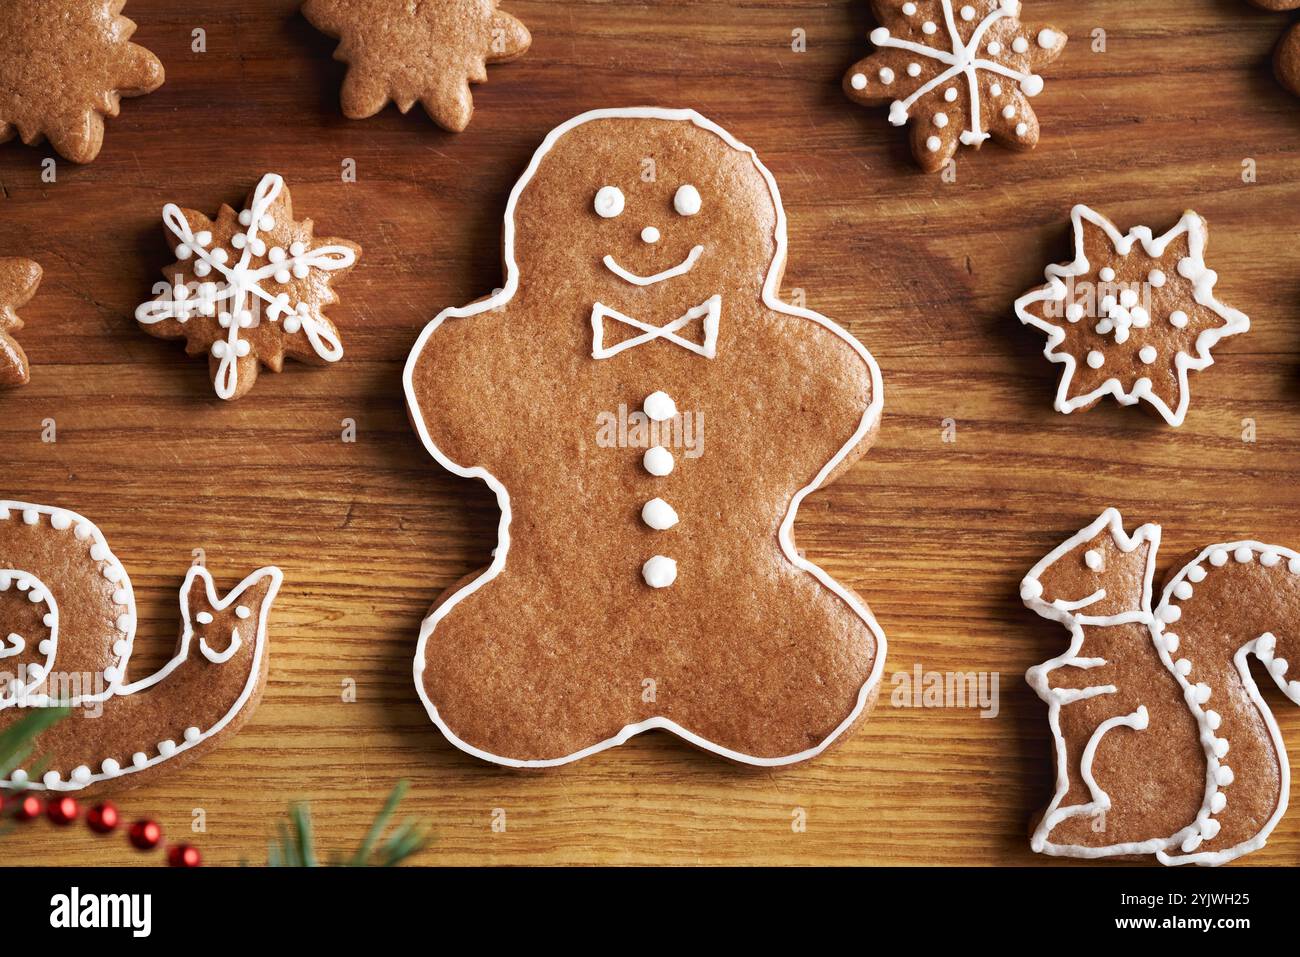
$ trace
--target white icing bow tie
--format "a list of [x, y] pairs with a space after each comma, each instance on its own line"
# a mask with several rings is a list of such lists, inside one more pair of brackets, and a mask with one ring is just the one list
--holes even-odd
[[[715, 358], [722, 297], [715, 294], [703, 303], [690, 309], [682, 316], [662, 326], [647, 324], [597, 302], [593, 307], [591, 319], [593, 334], [592, 356], [596, 359], [605, 359], [631, 348], [661, 338], [709, 359]], [[604, 345], [604, 329], [607, 320], [641, 330], [640, 334], [608, 347]], [[702, 317], [703, 340], [695, 342], [678, 333]]]

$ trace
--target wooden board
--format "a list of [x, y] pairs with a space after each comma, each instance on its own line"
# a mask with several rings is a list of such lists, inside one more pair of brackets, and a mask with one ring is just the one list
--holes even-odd
[[[224, 586], [265, 562], [279, 563], [287, 579], [272, 620], [270, 684], [259, 712], [239, 735], [199, 764], [120, 798], [126, 815], [156, 814], [171, 835], [195, 840], [213, 864], [258, 859], [289, 798], [311, 799], [323, 849], [350, 846], [399, 777], [414, 785], [407, 809], [432, 823], [438, 841], [421, 863], [1020, 864], [1041, 862], [1027, 849], [1026, 822], [1051, 791], [1046, 709], [1021, 679], [1025, 668], [1062, 650], [1067, 633], [1022, 608], [1016, 586], [1033, 561], [1109, 505], [1165, 527], [1165, 565], [1192, 547], [1245, 535], [1300, 547], [1300, 242], [1300, 104], [1273, 83], [1268, 53], [1288, 20], [1233, 0], [1027, 1], [1027, 20], [1055, 21], [1072, 39], [1035, 104], [1045, 133], [1037, 151], [1020, 156], [994, 146], [960, 155], [955, 184], [914, 170], [903, 133], [841, 96], [840, 73], [866, 51], [871, 20], [865, 2], [508, 2], [535, 35], [525, 60], [491, 69], [467, 133], [443, 134], [418, 111], [349, 123], [337, 111], [341, 67], [289, 0], [212, 0], [193, 13], [165, 0], [131, 0], [140, 39], [166, 62], [168, 82], [156, 95], [125, 103], [97, 163], [82, 169], [60, 161], [54, 185], [40, 182], [43, 148], [0, 147], [0, 254], [36, 257], [47, 273], [22, 337], [35, 367], [31, 386], [0, 398], [0, 495], [76, 508], [99, 522], [141, 595], [141, 639], [161, 661], [176, 636], [175, 592], [196, 547]], [[804, 504], [796, 536], [811, 557], [868, 598], [891, 640], [881, 704], [847, 745], [807, 766], [776, 772], [738, 770], [658, 734], [552, 774], [525, 777], [474, 762], [440, 739], [413, 693], [410, 662], [420, 618], [441, 589], [487, 561], [498, 513], [483, 486], [447, 476], [425, 454], [405, 420], [399, 371], [418, 330], [444, 306], [468, 302], [498, 286], [500, 217], [509, 188], [548, 129], [586, 108], [643, 104], [695, 107], [754, 147], [780, 181], [792, 228], [785, 290], [806, 289], [808, 304], [841, 322], [876, 354], [886, 378], [886, 410], [880, 442], [843, 480]], [[1068, 258], [1068, 207], [1092, 202], [1121, 223], [1167, 227], [1189, 206], [1208, 217], [1221, 297], [1253, 317], [1251, 333], [1223, 344], [1215, 367], [1192, 378], [1193, 407], [1182, 430], [1113, 403], [1067, 418], [1050, 410], [1056, 374], [1010, 309], [1050, 260]], [[267, 169], [285, 174], [302, 215], [366, 248], [333, 313], [349, 348], [342, 367], [264, 375], [251, 396], [231, 406], [214, 402], [203, 364], [139, 332], [131, 316], [167, 260], [158, 213], [167, 200], [206, 210], [240, 199]], [[891, 707], [892, 675], [922, 670], [998, 674], [1000, 712]], [[81, 829], [55, 842], [44, 825], [0, 840], [1, 861], [143, 863], [118, 840], [95, 840]], [[1252, 864], [1300, 864], [1300, 808], [1293, 808]], [[1270, 692], [1295, 762], [1300, 756], [1300, 714]], [[340, 180], [344, 160], [356, 160], [357, 183]], [[206, 30], [207, 52], [190, 51], [196, 28]], [[42, 422], [53, 419], [58, 442], [42, 442]], [[345, 420], [356, 421], [356, 443], [341, 441]], [[794, 30], [806, 35], [806, 53], [790, 49]], [[188, 834], [200, 808], [207, 832]]]

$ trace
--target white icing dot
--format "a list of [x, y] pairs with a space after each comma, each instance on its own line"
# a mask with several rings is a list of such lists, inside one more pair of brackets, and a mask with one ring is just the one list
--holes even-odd
[[674, 208], [677, 213], [684, 216], [693, 216], [700, 212], [702, 205], [702, 198], [696, 187], [690, 184], [683, 184], [676, 192], [674, 196]]
[[251, 351], [251, 343], [246, 340], [237, 340], [235, 347], [235, 354], [239, 357], [245, 357], [249, 355]]
[[1274, 567], [1279, 563], [1280, 557], [1275, 551], [1267, 550], [1260, 554], [1260, 564], [1265, 567]]
[[190, 726], [184, 732], [184, 737], [187, 742], [192, 743], [198, 740], [201, 736], [201, 732], [199, 728], [194, 726]]
[[1209, 556], [1209, 561], [1212, 566], [1217, 567], [1221, 567], [1225, 565], [1228, 559], [1228, 555], [1225, 549], [1213, 549]]
[[914, 2], [905, 2], [902, 6], [902, 11], [905, 15], [910, 16], [916, 15], [917, 7]]
[[196, 276], [205, 277], [211, 273], [211, 266], [205, 261], [200, 261], [195, 263], [193, 270]]
[[1039, 580], [1032, 578], [1027, 578], [1022, 581], [1020, 592], [1021, 599], [1027, 601], [1039, 598], [1043, 593], [1043, 586]]
[[907, 67], [907, 72], [909, 76], [914, 78], [919, 76], [923, 70], [919, 62], [910, 62]]
[[677, 564], [673, 559], [662, 556], [656, 555], [645, 562], [642, 569], [643, 578], [647, 584], [656, 589], [671, 586], [677, 578]]
[[968, 4], [963, 6], [960, 11], [962, 19], [969, 22], [975, 19], [976, 11], [974, 7]]
[[1148, 275], [1148, 281], [1154, 288], [1161, 288], [1166, 284], [1167, 278], [1165, 273], [1159, 269], [1152, 269]]
[[1053, 30], [1044, 28], [1037, 34], [1037, 42], [1040, 47], [1045, 48], [1052, 48], [1057, 42], [1057, 34]]
[[625, 196], [619, 188], [607, 185], [600, 188], [595, 195], [594, 202], [594, 208], [597, 214], [603, 218], [615, 218], [623, 212], [625, 205]]
[[1002, 116], [1007, 119], [1013, 118], [1016, 114], [1016, 107], [1012, 104], [1007, 104], [1002, 111]]
[[656, 530], [665, 530], [671, 528], [679, 522], [679, 516], [673, 507], [661, 498], [655, 498], [645, 503], [641, 512], [641, 516], [646, 525]]
[[1138, 295], [1136, 291], [1132, 289], [1125, 289], [1121, 291], [1119, 301], [1121, 306], [1127, 309], [1131, 309], [1138, 301]]
[[1161, 608], [1158, 614], [1159, 618], [1166, 623], [1173, 623], [1177, 621], [1181, 618], [1182, 612], [1178, 606], [1168, 605]]
[[1084, 557], [1085, 564], [1090, 569], [1095, 571], [1101, 569], [1103, 564], [1103, 558], [1099, 551], [1091, 549], [1085, 552]]
[[643, 458], [643, 465], [650, 474], [657, 476], [666, 476], [673, 471], [675, 463], [671, 452], [661, 446], [654, 446], [645, 452]]
[[160, 756], [168, 758], [174, 755], [176, 750], [176, 745], [173, 740], [169, 739], [163, 741], [158, 744], [157, 749]]
[[1187, 578], [1194, 583], [1198, 583], [1202, 581], [1206, 578], [1207, 574], [1206, 570], [1199, 565], [1195, 565], [1186, 570]]
[[1084, 305], [1077, 303], [1073, 303], [1066, 308], [1066, 317], [1069, 322], [1077, 322], [1082, 319], [1085, 313]]
[[259, 227], [261, 231], [266, 232], [274, 229], [276, 224], [275, 219], [269, 215], [263, 215], [258, 222]]
[[1134, 306], [1130, 311], [1130, 316], [1133, 326], [1140, 328], [1144, 328], [1148, 326], [1150, 321], [1150, 315], [1142, 306]]
[[227, 343], [223, 340], [216, 340], [211, 347], [211, 352], [214, 357], [223, 358], [227, 352]]
[[1012, 43], [1012, 48], [1014, 52], [1021, 54], [1027, 52], [1029, 45], [1027, 40], [1022, 36], [1017, 36]]
[[862, 90], [867, 87], [868, 83], [867, 77], [862, 73], [854, 73], [850, 79], [850, 84], [853, 89], [858, 90]]
[[1002, 92], [1001, 83], [995, 82], [990, 87], [990, 94], [995, 97], [1001, 96]]
[[927, 21], [922, 24], [922, 32], [928, 35], [934, 35], [937, 31], [937, 25], [932, 21]]
[[236, 607], [236, 616], [241, 619], [247, 620], [251, 616], [251, 610], [246, 606], [241, 605]]
[[204, 625], [211, 624], [214, 619], [213, 615], [209, 612], [205, 611], [201, 611], [197, 613], [196, 618], [197, 622]]
[[1114, 269], [1108, 266], [1102, 268], [1099, 272], [1099, 277], [1102, 282], [1113, 282], [1116, 277], [1116, 273]]
[[61, 779], [61, 774], [56, 771], [49, 771], [44, 774], [42, 780], [47, 788], [52, 789], [60, 783]]
[[1253, 557], [1253, 553], [1249, 547], [1243, 545], [1239, 547], [1234, 551], [1233, 556], [1236, 561], [1243, 564], [1250, 562]]
[[245, 209], [240, 212], [238, 216], [238, 221], [242, 226], [247, 227], [251, 225], [252, 221], [252, 214], [250, 210]]
[[1156, 360], [1158, 353], [1155, 347], [1151, 345], [1144, 345], [1139, 352], [1139, 357], [1142, 362], [1146, 364], [1151, 364]]
[[135, 752], [132, 757], [132, 765], [138, 768], [144, 767], [148, 761], [147, 755], [143, 752]]
[[36, 509], [24, 509], [22, 516], [23, 522], [29, 526], [38, 524], [39, 518], [39, 513]]
[[1041, 76], [1035, 75], [1029, 75], [1020, 81], [1020, 88], [1027, 96], [1034, 97], [1040, 95], [1044, 88], [1045, 83]]
[[937, 112], [932, 119], [933, 124], [940, 129], [944, 128], [949, 124], [949, 119], [946, 113], [941, 112]]
[[1173, 594], [1181, 600], [1186, 600], [1191, 598], [1194, 592], [1191, 584], [1186, 581], [1180, 581], [1174, 586]]
[[1184, 658], [1179, 660], [1174, 664], [1179, 673], [1185, 676], [1189, 675], [1192, 669], [1192, 664], [1189, 659]]
[[878, 75], [881, 82], [886, 85], [892, 84], [895, 78], [894, 72], [890, 67], [885, 67], [880, 70]]
[[1028, 131], [1027, 123], [1021, 122], [1016, 125], [1015, 130], [1016, 135], [1020, 137], [1024, 137]]
[[1086, 359], [1087, 363], [1091, 368], [1096, 369], [1101, 368], [1105, 360], [1104, 354], [1097, 350], [1091, 350], [1088, 354]]
[[1170, 314], [1169, 319], [1170, 324], [1179, 329], [1185, 328], [1189, 322], [1189, 317], [1183, 310], [1176, 310]]
[[1164, 637], [1166, 650], [1171, 654], [1176, 653], [1180, 644], [1180, 640], [1178, 635], [1171, 633], [1166, 633]]
[[944, 91], [944, 98], [947, 102], [951, 103], [956, 101], [958, 97], [958, 92], [956, 87], [950, 87]]
[[119, 762], [114, 759], [110, 758], [103, 761], [101, 767], [102, 773], [110, 777], [116, 776], [121, 770]]
[[20, 784], [25, 784], [28, 779], [28, 775], [26, 771], [22, 769], [16, 769], [10, 773], [10, 779], [13, 783]]
[[1000, 43], [997, 41], [991, 41], [986, 48], [988, 53], [992, 56], [996, 56], [1000, 53], [1002, 48]]
[[643, 410], [648, 417], [655, 421], [666, 421], [677, 415], [677, 408], [673, 399], [663, 391], [656, 391], [647, 397], [643, 403]]
[[932, 135], [927, 138], [926, 143], [927, 149], [932, 152], [935, 152], [939, 150], [941, 146], [941, 139], [937, 136]]

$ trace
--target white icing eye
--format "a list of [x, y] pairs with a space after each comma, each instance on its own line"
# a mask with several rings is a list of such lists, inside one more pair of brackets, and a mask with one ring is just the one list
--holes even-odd
[[674, 197], [674, 207], [677, 213], [684, 216], [693, 216], [700, 212], [702, 205], [702, 200], [699, 192], [692, 184], [683, 184], [677, 191]]
[[594, 208], [597, 214], [604, 218], [615, 218], [623, 212], [625, 204], [625, 197], [621, 190], [612, 186], [605, 186], [597, 191], [594, 201]]

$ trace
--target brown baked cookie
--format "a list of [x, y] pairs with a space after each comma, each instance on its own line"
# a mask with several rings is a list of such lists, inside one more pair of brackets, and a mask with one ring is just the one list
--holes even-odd
[[368, 118], [380, 112], [391, 100], [405, 114], [418, 100], [431, 118], [448, 131], [464, 131], [474, 110], [469, 84], [487, 81], [486, 64], [508, 62], [525, 54], [532, 40], [523, 23], [498, 8], [497, 0], [447, 0], [413, 3], [403, 0], [306, 0], [301, 12], [317, 29], [340, 40], [334, 58], [350, 64], [341, 95], [343, 114], [352, 119]]
[[1218, 275], [1204, 263], [1209, 231], [1204, 218], [1189, 210], [1171, 230], [1156, 238], [1147, 226], [1134, 227], [1124, 236], [1110, 220], [1086, 206], [1076, 204], [1071, 213], [1076, 257], [1072, 263], [1046, 267], [1047, 284], [1020, 297], [1014, 305], [1020, 321], [1049, 335], [1043, 355], [1064, 366], [1054, 405], [1062, 414], [1090, 408], [1108, 394], [1124, 406], [1144, 401], [1171, 425], [1181, 426], [1190, 401], [1186, 372], [1212, 366], [1211, 348], [1223, 338], [1248, 330], [1248, 317], [1216, 300], [1213, 292]]
[[598, 110], [569, 120], [549, 135], [510, 197], [505, 219], [506, 286], [491, 298], [440, 314], [422, 333], [407, 364], [405, 387], [411, 417], [428, 450], [447, 470], [488, 483], [502, 507], [499, 541], [491, 567], [445, 592], [423, 625], [415, 659], [416, 686], [430, 716], [453, 743], [479, 758], [517, 767], [544, 767], [576, 760], [651, 729], [665, 729], [726, 758], [754, 765], [783, 765], [817, 756], [862, 718], [875, 698], [885, 654], [884, 636], [864, 603], [797, 552], [791, 531], [800, 502], [863, 455], [877, 431], [883, 398], [878, 368], [859, 342], [829, 319], [778, 299], [785, 249], [785, 220], [775, 182], [752, 151], [693, 110]]
[[140, 784], [165, 766], [172, 769], [205, 753], [249, 718], [260, 698], [267, 674], [266, 631], [269, 612], [283, 577], [276, 567], [261, 568], [221, 598], [207, 569], [191, 566], [180, 592], [183, 626], [176, 655], [155, 673], [126, 680], [138, 618], [130, 579], [95, 525], [72, 511], [0, 500], [0, 734], [34, 708], [68, 706], [72, 713], [36, 738], [29, 763], [0, 780], [0, 790], [30, 789], [55, 791], [120, 790]]
[[[1295, 24], [1284, 34], [1275, 51], [1274, 58], [1275, 73], [1280, 83], [1295, 95], [1300, 96], [1300, 24]], [[1254, 5], [1263, 9], [1277, 12], [1300, 10], [1300, 0], [1250, 0]]]
[[1021, 596], [1030, 609], [1069, 628], [1072, 640], [1066, 652], [1028, 670], [1027, 680], [1049, 707], [1057, 776], [1056, 793], [1035, 826], [1031, 842], [1037, 853], [1087, 858], [1151, 855], [1166, 864], [1222, 864], [1261, 847], [1286, 810], [1289, 775], [1287, 752], [1277, 724], [1252, 675], [1248, 658], [1255, 657], [1289, 701], [1300, 705], [1300, 681], [1288, 680], [1289, 663], [1300, 653], [1300, 555], [1289, 549], [1247, 540], [1208, 546], [1168, 578], [1158, 604], [1152, 608], [1152, 588], [1161, 528], [1148, 523], [1129, 536], [1116, 509], [1107, 509], [1097, 520], [1044, 557], [1021, 583]]
[[1068, 37], [1055, 27], [1022, 24], [1020, 0], [872, 0], [872, 9], [881, 25], [869, 35], [877, 51], [852, 66], [843, 77], [843, 88], [852, 101], [871, 107], [889, 106], [889, 122], [897, 127], [912, 121], [912, 151], [924, 171], [938, 171], [954, 157], [960, 144], [978, 148], [990, 137], [1016, 150], [1031, 150], [1039, 140], [1039, 123], [1029, 100], [1043, 91], [1044, 82], [1037, 72], [1060, 56]]
[[352, 269], [362, 248], [343, 239], [315, 240], [313, 220], [295, 220], [289, 191], [278, 174], [266, 174], [239, 212], [223, 205], [215, 222], [202, 213], [168, 204], [162, 211], [168, 240], [177, 261], [162, 272], [167, 281], [161, 284], [154, 299], [137, 307], [136, 319], [150, 335], [166, 339], [185, 338], [187, 355], [208, 355], [210, 373], [217, 395], [226, 401], [240, 398], [253, 388], [260, 365], [280, 373], [286, 356], [315, 365], [341, 360], [344, 350], [336, 327], [324, 314], [325, 307], [338, 301], [331, 284]]
[[25, 144], [34, 144], [46, 136], [56, 151], [75, 163], [89, 163], [98, 156], [103, 142], [105, 116], [118, 116], [121, 96], [137, 96], [153, 92], [165, 81], [162, 63], [145, 48], [129, 42], [137, 26], [120, 14], [126, 0], [4, 0], [0, 5], [0, 143], [19, 135]]
[[42, 268], [33, 261], [20, 258], [0, 258], [0, 389], [24, 385], [31, 379], [27, 355], [12, 335], [24, 327], [24, 323], [17, 313], [17, 309], [27, 304], [35, 294], [42, 278]]

